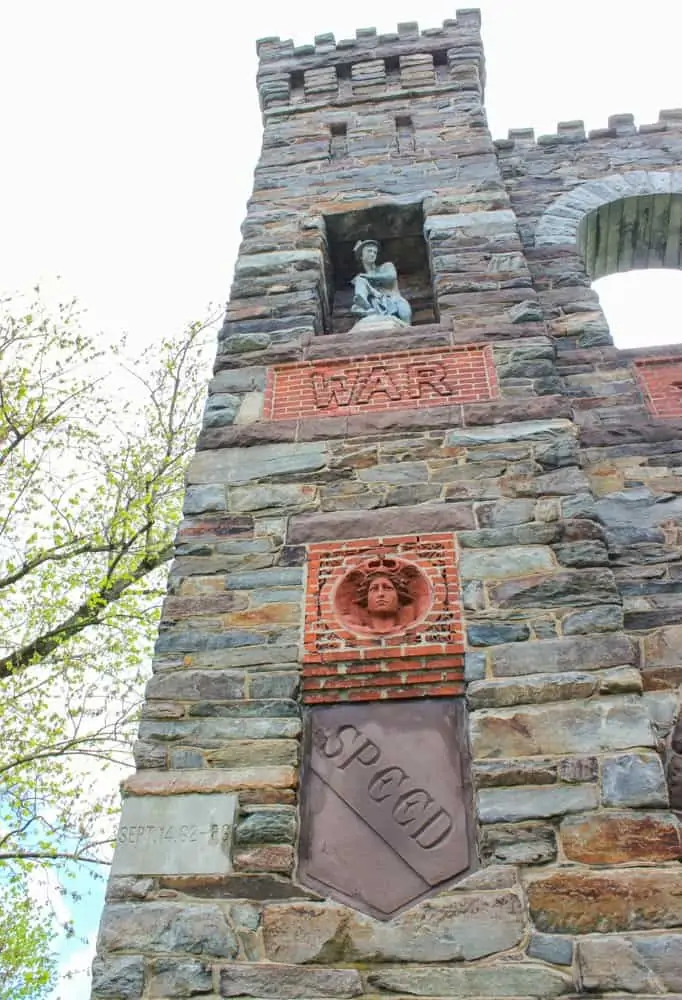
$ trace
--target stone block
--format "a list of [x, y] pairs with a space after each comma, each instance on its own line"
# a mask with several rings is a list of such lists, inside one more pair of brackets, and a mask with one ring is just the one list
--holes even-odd
[[243, 671], [216, 670], [212, 671], [198, 671], [184, 670], [173, 672], [158, 673], [149, 680], [146, 691], [146, 699], [194, 701], [195, 700], [205, 700], [228, 701], [243, 698], [245, 693]]
[[292, 963], [324, 963], [332, 953], [337, 961], [421, 962], [474, 960], [515, 946], [521, 940], [524, 930], [523, 906], [519, 898], [514, 892], [491, 891], [478, 894], [462, 893], [445, 894], [418, 904], [386, 924], [333, 904], [296, 903], [265, 907], [263, 915], [263, 932], [266, 955], [270, 961]]
[[240, 846], [258, 844], [290, 844], [294, 842], [296, 834], [296, 813], [293, 808], [282, 806], [277, 808], [251, 810], [245, 815], [241, 817], [235, 830], [235, 844]]
[[573, 961], [573, 941], [565, 936], [532, 933], [527, 949], [528, 956], [555, 965], [571, 966]]
[[187, 471], [187, 481], [189, 485], [209, 483], [236, 486], [273, 477], [316, 472], [325, 467], [328, 457], [325, 445], [316, 442], [255, 445], [249, 448], [225, 448], [197, 452], [192, 459]]
[[682, 925], [682, 869], [678, 866], [658, 869], [627, 868], [608, 871], [584, 871], [568, 868], [541, 876], [528, 884], [527, 891], [531, 916], [538, 930], [549, 933], [576, 934], [602, 933], [676, 927]]
[[356, 969], [315, 969], [294, 965], [270, 964], [231, 964], [220, 969], [220, 984], [219, 991], [221, 997], [257, 997], [266, 1000], [297, 1000], [301, 997], [310, 998], [320, 998], [355, 997], [363, 992], [360, 976]]
[[552, 754], [586, 754], [634, 747], [653, 746], [654, 740], [648, 715], [640, 704], [617, 697], [584, 702], [563, 703], [516, 709], [482, 710], [472, 714], [470, 730], [474, 757], [478, 759], [505, 758]]
[[384, 990], [423, 997], [495, 997], [537, 997], [545, 999], [574, 992], [572, 978], [563, 973], [538, 964], [509, 962], [478, 968], [461, 968], [431, 966], [419, 969], [389, 969], [368, 973], [368, 985]]
[[632, 937], [631, 941], [641, 958], [656, 975], [663, 986], [669, 991], [682, 991], [682, 934], [662, 934]]
[[144, 961], [142, 956], [134, 955], [129, 955], [121, 957], [107, 956], [98, 957], [94, 960], [92, 968], [92, 990], [93, 1000], [138, 1000], [143, 996], [144, 982]]
[[550, 825], [537, 823], [505, 825], [501, 824], [483, 828], [481, 835], [481, 858], [488, 863], [495, 863], [517, 865], [525, 865], [546, 864], [555, 861], [557, 856], [557, 839], [555, 829]]
[[149, 997], [166, 999], [171, 998], [186, 998], [211, 993], [213, 989], [213, 979], [212, 968], [209, 964], [190, 960], [182, 961], [176, 961], [165, 959], [157, 959], [151, 963]]
[[667, 862], [679, 860], [682, 856], [682, 827], [678, 819], [671, 813], [661, 812], [653, 813], [609, 811], [582, 816], [570, 817], [562, 822], [560, 829], [561, 842], [566, 856], [569, 860], [585, 864], [599, 865]]
[[[467, 629], [467, 638], [470, 645], [479, 646], [489, 646], [512, 642], [519, 642], [527, 640], [530, 636], [530, 628], [524, 624], [508, 623], [482, 622], [470, 624]], [[466, 595], [463, 603], [467, 607]]]
[[100, 927], [100, 948], [104, 951], [138, 951], [151, 954], [176, 952], [230, 959], [236, 957], [238, 947], [236, 939], [221, 909], [214, 904], [194, 905], [184, 903], [146, 902], [141, 904], [113, 903], [105, 907]]
[[620, 596], [611, 571], [606, 569], [583, 569], [579, 571], [563, 570], [550, 575], [511, 579], [488, 588], [492, 604], [504, 609], [540, 607], [544, 609], [548, 608], [570, 606], [576, 607], [620, 603]]
[[660, 994], [662, 983], [639, 953], [632, 942], [624, 938], [605, 936], [600, 938], [587, 938], [578, 942], [577, 949], [578, 973], [582, 990], [590, 993], [599, 992], [625, 991], [629, 993]]
[[602, 765], [602, 794], [604, 805], [619, 807], [666, 807], [668, 803], [668, 794], [663, 767], [660, 757], [654, 753], [630, 753], [606, 758]]
[[568, 672], [560, 675], [542, 674], [521, 678], [512, 678], [495, 681], [473, 681], [467, 688], [467, 699], [471, 709], [498, 708], [522, 704], [535, 704], [573, 699], [589, 698], [597, 689], [599, 682], [597, 677], [586, 673]]
[[235, 794], [218, 794], [210, 795], [189, 794], [170, 797], [150, 796], [129, 797], [124, 800], [111, 873], [117, 875], [133, 874], [137, 875], [171, 873], [221, 873], [231, 870], [231, 845], [237, 798]]
[[637, 663], [637, 648], [634, 642], [625, 635], [613, 633], [568, 637], [523, 644], [513, 644], [498, 646], [490, 654], [492, 669], [495, 676], [504, 677], [551, 672], [580, 671], [612, 667]]
[[314, 505], [317, 494], [316, 488], [311, 486], [291, 484], [267, 485], [249, 487], [237, 487], [229, 490], [228, 509], [235, 512], [252, 512], [276, 509], [303, 510]]
[[550, 572], [555, 568], [555, 562], [551, 550], [544, 546], [532, 545], [475, 550], [466, 548], [461, 552], [459, 567], [462, 579], [497, 579]]
[[558, 785], [548, 786], [517, 786], [509, 788], [483, 788], [478, 794], [478, 813], [480, 822], [485, 823], [511, 822], [547, 818], [596, 808], [599, 803], [598, 789], [591, 785]]
[[272, 788], [290, 788], [295, 787], [297, 780], [296, 768], [285, 766], [279, 767], [257, 767], [214, 771], [206, 770], [166, 772], [148, 771], [131, 775], [123, 784], [124, 793], [132, 795], [154, 795], [167, 796], [198, 792], [202, 794]]

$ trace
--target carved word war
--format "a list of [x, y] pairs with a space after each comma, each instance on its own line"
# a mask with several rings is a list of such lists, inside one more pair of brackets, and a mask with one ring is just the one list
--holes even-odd
[[340, 362], [319, 362], [275, 366], [269, 370], [265, 401], [265, 416], [269, 419], [286, 419], [324, 414], [350, 414], [368, 411], [451, 404], [487, 400], [497, 395], [497, 381], [491, 352], [488, 347], [475, 346], [396, 354], [390, 357], [378, 355]]

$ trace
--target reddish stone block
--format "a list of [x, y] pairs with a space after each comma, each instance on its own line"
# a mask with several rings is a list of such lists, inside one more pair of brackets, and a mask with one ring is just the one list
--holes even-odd
[[638, 862], [646, 863], [678, 860], [682, 855], [682, 825], [671, 813], [606, 812], [568, 818], [562, 823], [560, 831], [562, 843], [567, 859], [585, 864], [620, 864]]

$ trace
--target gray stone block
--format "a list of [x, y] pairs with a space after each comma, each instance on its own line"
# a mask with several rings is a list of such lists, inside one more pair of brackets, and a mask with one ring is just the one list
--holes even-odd
[[604, 804], [608, 806], [653, 807], [666, 807], [668, 803], [668, 794], [663, 767], [660, 757], [654, 753], [637, 752], [606, 758], [602, 764], [602, 792]]
[[92, 969], [92, 990], [93, 1000], [137, 1000], [142, 997], [144, 986], [144, 961], [142, 956], [134, 955], [120, 957], [106, 956], [95, 958]]

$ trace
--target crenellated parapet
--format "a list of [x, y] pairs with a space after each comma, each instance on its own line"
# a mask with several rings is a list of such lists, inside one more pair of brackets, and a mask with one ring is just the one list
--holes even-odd
[[475, 90], [482, 93], [485, 80], [483, 52], [480, 31], [480, 12], [476, 10], [460, 10], [456, 19], [445, 20], [441, 27], [420, 30], [416, 21], [398, 24], [396, 33], [378, 34], [375, 28], [358, 29], [355, 38], [336, 41], [333, 34], [319, 34], [312, 45], [294, 46], [293, 41], [276, 38], [261, 39], [257, 44], [259, 60], [258, 84], [261, 106], [265, 115], [284, 109], [307, 109], [317, 104], [343, 104], [416, 92], [421, 93], [437, 90]]

